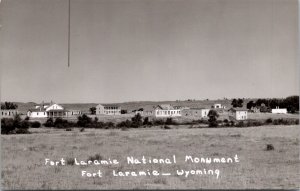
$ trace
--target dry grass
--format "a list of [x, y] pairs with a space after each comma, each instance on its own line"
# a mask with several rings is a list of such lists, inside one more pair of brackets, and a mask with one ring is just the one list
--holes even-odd
[[[185, 128], [173, 129], [167, 131], [158, 128], [132, 129], [127, 131], [115, 130], [102, 130], [86, 129], [85, 133], [76, 129], [72, 131], [41, 129], [35, 130], [35, 134], [25, 135], [15, 135], [1, 136], [2, 162], [2, 188], [7, 189], [158, 189], [193, 189], [197, 188], [212, 189], [224, 189], [235, 188], [239, 189], [252, 188], [258, 189], [265, 188], [295, 189], [299, 187], [299, 131], [297, 126], [269, 126], [248, 128], [212, 129], [202, 129], [194, 128], [189, 130], [187, 125]], [[112, 178], [109, 171], [116, 170], [143, 170], [142, 166], [128, 166], [125, 162], [127, 156], [141, 157], [142, 155], [154, 157], [171, 157], [174, 153], [178, 158], [177, 164], [169, 165], [144, 165], [145, 168], [173, 172], [176, 168], [183, 169], [204, 168], [199, 164], [188, 165], [184, 163], [182, 159], [185, 155], [206, 156], [231, 156], [238, 154], [241, 162], [233, 165], [211, 165], [217, 167], [221, 170], [220, 179], [202, 176], [193, 176], [186, 178], [173, 175], [162, 177], [136, 177]], [[103, 178], [81, 178], [81, 169], [90, 170], [98, 170], [98, 166], [82, 167], [72, 165], [72, 158], [76, 157], [81, 160], [86, 160], [90, 157], [97, 157], [98, 155], [102, 158], [114, 158], [119, 159], [121, 164], [114, 166], [100, 166], [105, 175]], [[43, 165], [46, 157], [57, 161], [62, 158], [68, 159], [70, 165], [53, 167]], [[270, 151], [265, 150], [267, 144], [272, 144], [275, 149]]]

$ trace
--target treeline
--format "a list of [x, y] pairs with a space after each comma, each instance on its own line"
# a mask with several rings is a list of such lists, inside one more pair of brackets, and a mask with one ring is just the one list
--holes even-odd
[[17, 109], [18, 107], [18, 105], [12, 102], [3, 102], [5, 103], [1, 103], [1, 109], [7, 109], [5, 110], [13, 109]]
[[27, 130], [31, 127], [32, 128], [37, 128], [41, 127], [41, 123], [37, 121], [30, 122], [28, 119], [30, 118], [25, 118], [23, 121], [20, 116], [21, 115], [15, 115], [15, 117], [13, 118], [2, 118], [1, 121], [1, 134], [27, 134], [31, 133]]
[[284, 99], [275, 99], [277, 98], [269, 99], [259, 99], [254, 102], [255, 101], [251, 101], [247, 103], [247, 109], [251, 109], [253, 107], [260, 107], [261, 112], [268, 112], [272, 109], [275, 109], [278, 105], [280, 109], [281, 108], [286, 108], [289, 113], [294, 113], [297, 111], [299, 111], [299, 96], [290, 96]]
[[78, 117], [76, 122], [72, 122], [61, 118], [57, 118], [54, 120], [50, 118], [43, 124], [45, 127], [66, 128], [74, 127], [89, 128], [109, 129], [112, 128], [138, 128], [143, 126], [144, 127], [158, 125], [174, 125], [178, 123], [174, 122], [172, 118], [167, 118], [166, 120], [158, 119], [150, 121], [148, 117], [143, 118], [140, 114], [137, 114], [129, 120], [128, 118], [127, 120], [117, 123], [110, 122], [106, 122], [98, 121], [100, 120], [96, 117], [93, 119], [84, 114], [83, 115]]

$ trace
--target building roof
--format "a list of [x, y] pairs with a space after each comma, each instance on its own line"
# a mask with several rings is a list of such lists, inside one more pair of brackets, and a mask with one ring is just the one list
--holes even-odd
[[209, 111], [209, 108], [204, 108], [200, 107], [202, 108], [190, 108], [190, 110], [199, 110], [208, 109]]
[[174, 110], [174, 107], [169, 104], [160, 104], [162, 105], [158, 105], [154, 108], [156, 109], [167, 110]]
[[142, 108], [145, 109], [142, 111], [153, 111], [155, 107], [152, 105], [146, 105]]
[[34, 112], [45, 112], [46, 110], [46, 108], [32, 108], [34, 109], [29, 109], [29, 111]]
[[101, 105], [105, 107], [120, 107], [120, 105], [116, 104], [99, 104], [97, 105]]
[[248, 109], [242, 108], [232, 108], [228, 110], [235, 111], [248, 111]]

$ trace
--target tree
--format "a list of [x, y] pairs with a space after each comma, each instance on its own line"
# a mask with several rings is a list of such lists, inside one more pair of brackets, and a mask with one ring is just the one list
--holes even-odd
[[132, 123], [132, 125], [131, 123], [132, 127], [137, 128], [141, 126], [142, 126], [143, 122], [142, 121], [142, 117], [139, 113], [137, 114], [131, 119]]
[[52, 118], [51, 118], [47, 119], [47, 120], [44, 124], [45, 127], [54, 127], [54, 123]]
[[239, 99], [241, 98], [237, 99], [233, 99], [231, 105], [234, 107], [243, 107], [243, 99]]
[[13, 103], [14, 102], [3, 102], [5, 103], [1, 103], [1, 109], [17, 109], [18, 107], [18, 105]]
[[208, 120], [210, 128], [211, 127], [217, 127], [218, 126], [217, 119], [219, 117], [218, 113], [214, 110], [210, 110], [208, 114], [209, 120]]
[[235, 99], [233, 99], [231, 104], [233, 107], [237, 107], [237, 100]]
[[243, 107], [243, 99], [240, 99], [240, 97], [237, 101], [237, 105], [238, 103], [237, 107]]
[[246, 106], [248, 110], [249, 108], [249, 110], [253, 107], [255, 107], [255, 103], [253, 101], [249, 101]]
[[77, 125], [81, 127], [87, 127], [90, 123], [91, 125], [92, 119], [85, 114], [83, 114], [83, 115], [78, 117]]
[[122, 108], [121, 113], [122, 114], [126, 114], [127, 112], [127, 110], [123, 110]]
[[93, 115], [96, 114], [96, 107], [92, 107], [89, 109], [91, 114]]
[[149, 118], [147, 117], [145, 117], [143, 123], [143, 125], [148, 125], [149, 123]]

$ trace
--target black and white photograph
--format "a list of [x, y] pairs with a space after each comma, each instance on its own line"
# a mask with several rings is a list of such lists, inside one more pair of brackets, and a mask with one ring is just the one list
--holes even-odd
[[1, 190], [137, 190], [228, 189], [274, 189], [295, 190], [300, 188], [299, 105], [299, 0], [1, 0], [0, 4], [1, 126]]

